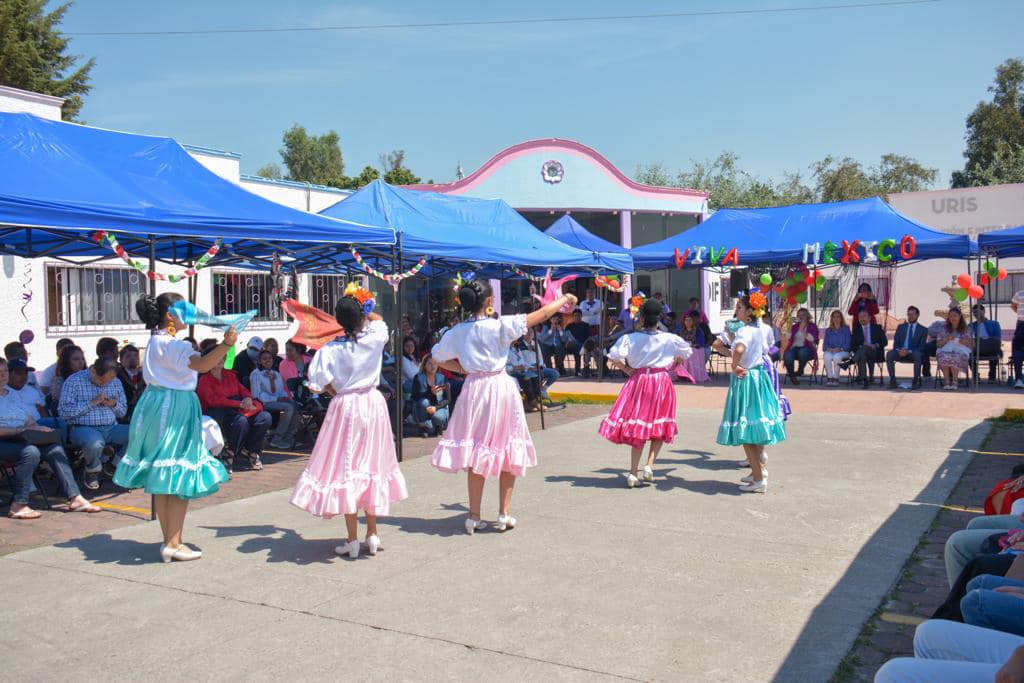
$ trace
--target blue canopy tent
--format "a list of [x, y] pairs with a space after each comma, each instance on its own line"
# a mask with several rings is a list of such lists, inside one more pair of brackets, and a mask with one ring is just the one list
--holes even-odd
[[181, 263], [201, 255], [217, 237], [226, 241], [216, 262], [263, 260], [278, 250], [301, 263], [306, 259], [321, 263], [320, 256], [340, 243], [391, 245], [395, 240], [394, 231], [385, 226], [333, 219], [292, 209], [251, 193], [206, 169], [171, 138], [129, 134], [40, 118], [27, 114], [0, 113], [0, 251], [20, 256], [63, 258], [74, 256], [112, 257], [109, 248], [94, 242], [91, 235], [98, 230], [112, 231], [128, 252], [155, 244], [152, 254], [157, 259]]
[[589, 251], [616, 254], [629, 254], [629, 250], [595, 235], [574, 219], [569, 214], [565, 214], [554, 222], [544, 231], [546, 235], [578, 249]]
[[1019, 227], [984, 233], [978, 236], [977, 241], [979, 250], [984, 253], [992, 253], [1001, 258], [1024, 256], [1024, 225]]
[[[675, 267], [675, 249], [682, 254], [688, 248], [692, 249], [685, 265], [692, 266], [693, 247], [737, 248], [740, 264], [788, 263], [802, 260], [805, 245], [817, 243], [823, 246], [829, 241], [837, 245], [859, 239], [862, 244], [892, 239], [898, 243], [905, 234], [913, 237], [916, 243], [915, 259], [942, 258], [966, 258], [972, 254], [972, 246], [969, 237], [938, 232], [899, 214], [878, 196], [861, 200], [755, 209], [722, 209], [714, 213], [708, 220], [685, 232], [658, 242], [630, 250], [637, 268], [651, 270]], [[898, 248], [892, 251], [894, 262], [903, 261]], [[705, 253], [701, 267], [711, 266]]]
[[428, 256], [432, 268], [499, 265], [515, 265], [525, 267], [583, 268], [628, 273], [634, 269], [629, 253], [606, 253], [575, 248], [541, 233], [503, 200], [488, 200], [398, 188], [377, 180], [321, 213], [325, 215], [361, 224], [386, 225], [394, 229], [398, 237], [402, 260]]

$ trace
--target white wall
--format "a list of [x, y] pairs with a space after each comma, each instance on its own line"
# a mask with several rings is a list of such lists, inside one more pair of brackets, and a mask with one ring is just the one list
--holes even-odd
[[0, 85], [0, 112], [7, 112], [11, 113], [22, 112], [29, 113], [42, 118], [53, 120], [61, 120], [61, 109], [64, 99]]

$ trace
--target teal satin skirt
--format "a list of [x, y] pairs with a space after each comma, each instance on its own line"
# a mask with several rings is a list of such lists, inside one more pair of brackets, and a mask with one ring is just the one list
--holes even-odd
[[748, 369], [747, 376], [741, 379], [732, 374], [717, 440], [717, 444], [733, 446], [746, 444], [769, 445], [784, 441], [786, 437], [786, 429], [784, 419], [781, 414], [778, 396], [775, 392], [770, 375], [759, 365]]
[[113, 479], [114, 483], [128, 489], [144, 488], [147, 493], [161, 495], [173, 495], [183, 499], [199, 498], [217, 492], [220, 483], [228, 480], [229, 476], [222, 463], [212, 456], [204, 444], [199, 399], [194, 391], [174, 390], [149, 384], [136, 405], [131, 422], [127, 450], [118, 466]]

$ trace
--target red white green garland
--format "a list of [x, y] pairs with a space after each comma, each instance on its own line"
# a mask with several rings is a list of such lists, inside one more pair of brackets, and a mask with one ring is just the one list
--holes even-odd
[[617, 280], [617, 276], [611, 276], [597, 275], [595, 278], [596, 283], [599, 288], [605, 288], [612, 292], [619, 293], [625, 290], [629, 283], [629, 276], [627, 275], [622, 276], [621, 280]]
[[154, 270], [150, 270], [147, 263], [132, 258], [119, 243], [111, 232], [99, 231], [93, 235], [93, 240], [100, 244], [105, 242], [117, 255], [129, 265], [146, 276], [149, 280], [158, 280], [176, 283], [196, 275], [219, 251], [223, 240], [217, 239], [211, 247], [198, 259], [193, 267], [188, 268], [181, 274], [172, 274], [168, 275]]
[[513, 272], [521, 277], [534, 282], [544, 282], [546, 277], [540, 277], [532, 275], [518, 268], [519, 267], [511, 266]]
[[383, 280], [397, 290], [401, 281], [414, 276], [425, 266], [427, 260], [426, 257], [422, 257], [413, 268], [401, 273], [393, 274], [386, 274], [375, 269], [367, 263], [354, 247], [351, 252], [355, 260], [363, 269], [366, 273]]

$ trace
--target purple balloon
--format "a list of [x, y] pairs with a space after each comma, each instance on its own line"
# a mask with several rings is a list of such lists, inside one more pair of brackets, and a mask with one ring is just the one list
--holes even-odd
[[22, 344], [27, 345], [31, 343], [34, 339], [34, 334], [31, 329], [26, 329], [21, 332], [19, 336], [19, 340]]

